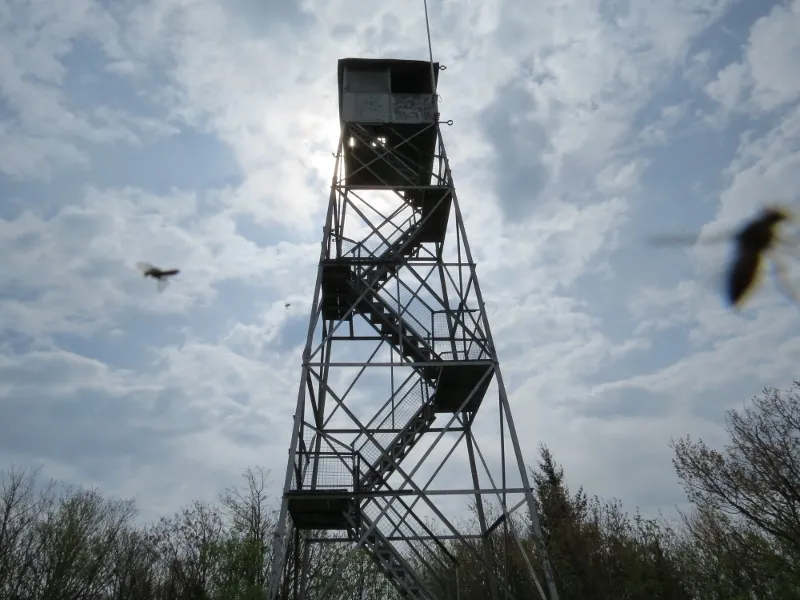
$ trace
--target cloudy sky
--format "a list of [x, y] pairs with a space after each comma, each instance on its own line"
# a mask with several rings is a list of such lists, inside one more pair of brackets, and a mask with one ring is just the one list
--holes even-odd
[[[338, 130], [335, 61], [348, 56], [427, 59], [422, 1], [290, 0], [11, 0], [0, 6], [0, 467], [41, 464], [49, 475], [138, 499], [146, 515], [169, 512], [193, 498], [211, 498], [250, 465], [265, 465], [282, 482]], [[550, 446], [572, 485], [652, 512], [684, 499], [670, 464], [669, 438], [691, 433], [717, 445], [723, 440], [722, 417], [767, 385], [784, 387], [799, 373], [798, 310], [768, 282], [751, 306], [738, 316], [727, 311], [717, 289], [727, 246], [652, 248], [644, 242], [650, 234], [728, 230], [767, 202], [790, 202], [800, 183], [800, 0], [770, 3], [739, 0], [667, 0], [635, 3], [612, 0], [430, 0], [434, 57], [448, 67], [440, 76], [441, 117], [455, 122], [443, 131], [518, 427], [524, 428], [523, 449], [532, 463], [539, 441]], [[160, 295], [132, 266], [140, 259], [183, 269], [181, 275]]]

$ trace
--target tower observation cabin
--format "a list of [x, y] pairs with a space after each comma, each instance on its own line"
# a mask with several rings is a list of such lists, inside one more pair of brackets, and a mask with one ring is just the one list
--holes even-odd
[[[432, 87], [431, 63], [424, 61], [368, 59], [340, 59], [338, 66], [339, 112], [341, 124], [352, 131], [345, 141], [344, 154], [345, 185], [369, 188], [425, 186], [431, 182], [434, 153], [437, 140], [435, 91]], [[434, 62], [433, 77], [438, 84], [439, 64]]]

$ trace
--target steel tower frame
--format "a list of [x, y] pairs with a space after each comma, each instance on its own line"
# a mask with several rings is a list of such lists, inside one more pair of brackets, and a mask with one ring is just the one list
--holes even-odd
[[[546, 594], [513, 526], [510, 532], [542, 599], [558, 600], [534, 499], [500, 369], [440, 129], [437, 92], [439, 64], [426, 61], [348, 58], [338, 62], [339, 111], [341, 127], [295, 413], [268, 590], [270, 600], [342, 597], [341, 575], [357, 549], [364, 549], [402, 597], [425, 599], [458, 598], [459, 560], [443, 540], [457, 540], [462, 551], [483, 567], [482, 584], [491, 600], [514, 598], [490, 548], [489, 535], [501, 525], [506, 529], [516, 509], [527, 507], [545, 581]], [[309, 573], [312, 546], [346, 542], [352, 548], [323, 581]], [[476, 440], [475, 428], [487, 428], [482, 415], [499, 424], [499, 469], [492, 468]], [[477, 516], [479, 530], [471, 529], [445, 514], [447, 506], [462, 514], [467, 502]], [[492, 383], [497, 392], [497, 406], [482, 406]], [[510, 487], [508, 468], [514, 462], [521, 486]], [[490, 524], [486, 497], [496, 500], [497, 518]], [[506, 436], [511, 440], [513, 460], [506, 455]], [[450, 486], [431, 485], [448, 479]], [[481, 482], [481, 466], [489, 484]]]

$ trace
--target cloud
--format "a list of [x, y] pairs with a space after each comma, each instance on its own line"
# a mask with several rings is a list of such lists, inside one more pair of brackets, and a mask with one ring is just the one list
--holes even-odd
[[800, 23], [800, 3], [796, 1], [785, 3], [776, 3], [766, 15], [760, 18], [751, 26], [742, 59], [732, 62], [719, 71], [713, 81], [709, 82], [706, 88], [709, 95], [727, 109], [757, 110], [765, 112], [774, 110], [796, 101], [800, 96], [800, 78], [791, 67], [800, 56], [800, 44], [795, 35]]
[[[149, 516], [193, 499], [213, 496], [249, 464], [264, 464], [281, 483], [291, 428], [337, 140], [336, 59], [347, 56], [428, 58], [423, 10], [395, 1], [366, 6], [353, 0], [289, 2], [149, 0], [138, 4], [83, 0], [71, 3], [16, 1], [0, 10], [0, 295], [0, 463], [42, 463], [49, 473], [136, 498]], [[797, 190], [798, 86], [793, 73], [798, 3], [777, 3], [743, 21], [731, 1], [678, 0], [655, 4], [499, 1], [431, 4], [434, 57], [448, 67], [440, 76], [443, 134], [525, 457], [533, 464], [539, 441], [550, 445], [571, 483], [653, 513], [683, 500], [669, 461], [668, 439], [689, 433], [720, 443], [723, 412], [768, 385], [782, 386], [795, 377], [797, 311], [768, 284], [742, 315], [728, 313], [712, 284], [726, 258], [724, 245], [653, 249], [643, 242], [648, 234], [733, 228], [762, 204]], [[139, 259], [182, 271], [162, 294], [132, 267]], [[387, 394], [374, 377], [352, 399], [354, 412], [368, 415]], [[499, 459], [496, 424], [485, 420], [476, 433], [489, 462]], [[342, 369], [335, 381], [344, 388], [357, 371]]]
[[136, 143], [142, 134], [169, 134], [171, 129], [167, 123], [155, 123], [144, 115], [122, 114], [101, 103], [73, 107], [74, 98], [69, 97], [68, 90], [86, 82], [78, 81], [80, 68], [72, 68], [76, 55], [80, 56], [82, 50], [100, 53], [101, 60], [120, 60], [126, 50], [117, 42], [118, 24], [97, 2], [81, 0], [73, 4], [70, 13], [64, 13], [57, 2], [39, 2], [34, 5], [16, 1], [0, 14], [0, 29], [3, 39], [3, 52], [0, 56], [0, 105], [14, 118], [4, 120], [0, 132], [0, 171], [13, 177], [51, 177], [57, 165], [75, 168], [88, 168], [91, 160], [82, 146], [86, 143], [98, 145]]

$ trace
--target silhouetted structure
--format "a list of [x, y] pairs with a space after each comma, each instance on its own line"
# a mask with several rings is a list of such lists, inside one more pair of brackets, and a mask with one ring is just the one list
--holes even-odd
[[[458, 598], [459, 563], [442, 540], [486, 539], [487, 532], [504, 525], [506, 516], [524, 505], [540, 538], [538, 518], [500, 372], [439, 126], [436, 91], [440, 66], [426, 61], [343, 59], [338, 64], [339, 108], [341, 130], [292, 436], [269, 597], [310, 598], [339, 597], [343, 563], [329, 580], [309, 582], [308, 553], [312, 543], [348, 543], [367, 550], [402, 596], [411, 598]], [[472, 543], [467, 551], [479, 554], [484, 566], [487, 598], [512, 598], [486, 545]], [[462, 531], [451, 516], [462, 512], [474, 502], [482, 531]], [[491, 523], [485, 506], [487, 495], [496, 502], [498, 517]], [[479, 447], [477, 427], [488, 440], [489, 457]], [[546, 582], [551, 600], [557, 597], [551, 575]], [[507, 454], [513, 454], [514, 470], [507, 469]], [[517, 478], [518, 487], [510, 487], [507, 476]], [[292, 538], [297, 552], [285, 552]], [[328, 529], [325, 538], [313, 532]]]

